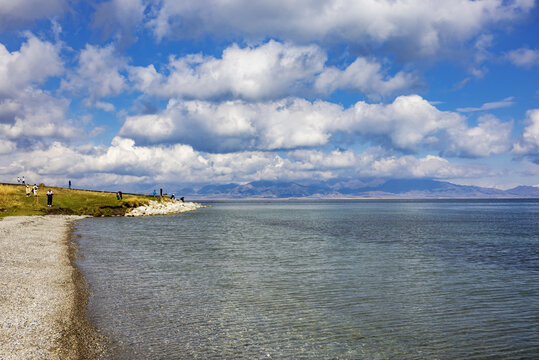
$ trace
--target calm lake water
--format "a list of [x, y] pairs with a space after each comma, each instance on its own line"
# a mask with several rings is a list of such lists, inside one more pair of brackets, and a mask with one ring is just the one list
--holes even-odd
[[178, 215], [137, 218], [93, 218], [78, 222], [75, 230], [82, 257], [78, 262], [92, 293], [88, 308], [90, 319], [113, 340], [117, 358], [200, 359], [448, 359], [539, 358], [539, 201], [514, 201], [280, 201], [208, 202], [212, 207]]

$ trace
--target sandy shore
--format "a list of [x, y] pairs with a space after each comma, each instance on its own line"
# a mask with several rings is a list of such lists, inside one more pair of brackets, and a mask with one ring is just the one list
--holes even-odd
[[86, 320], [85, 313], [87, 294], [82, 276], [74, 265], [75, 250], [68, 237], [71, 223], [83, 217], [76, 216], [24, 216], [0, 218], [0, 359], [92, 359], [102, 357], [102, 345], [96, 331]]

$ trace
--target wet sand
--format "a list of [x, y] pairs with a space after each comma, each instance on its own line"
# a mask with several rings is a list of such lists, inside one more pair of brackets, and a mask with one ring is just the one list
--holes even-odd
[[93, 359], [106, 358], [105, 342], [87, 320], [85, 314], [88, 294], [82, 275], [75, 266], [76, 249], [70, 239], [70, 228], [73, 222], [84, 217], [82, 216], [30, 216], [0, 218], [0, 360], [21, 359]]

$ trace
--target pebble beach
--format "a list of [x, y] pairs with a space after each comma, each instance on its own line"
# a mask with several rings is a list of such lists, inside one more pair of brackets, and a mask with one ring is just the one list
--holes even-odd
[[102, 344], [97, 332], [86, 320], [85, 313], [87, 293], [83, 278], [74, 265], [75, 251], [69, 239], [70, 225], [84, 216], [58, 216], [28, 216], [8, 217], [0, 219], [0, 359], [4, 360], [19, 359], [89, 359], [100, 358]]

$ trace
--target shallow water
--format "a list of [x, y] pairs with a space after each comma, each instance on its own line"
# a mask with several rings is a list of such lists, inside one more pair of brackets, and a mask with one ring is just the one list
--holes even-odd
[[117, 358], [191, 359], [196, 358], [234, 359], [287, 358], [324, 359], [342, 358], [357, 359], [399, 358], [416, 359], [539, 358], [539, 201], [237, 201], [211, 203], [212, 207], [178, 215], [138, 218], [94, 218], [80, 221], [76, 227], [82, 258], [77, 262], [89, 284], [92, 294], [88, 308], [90, 319], [113, 340]]

